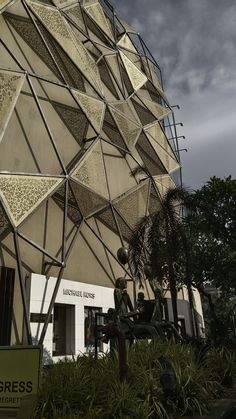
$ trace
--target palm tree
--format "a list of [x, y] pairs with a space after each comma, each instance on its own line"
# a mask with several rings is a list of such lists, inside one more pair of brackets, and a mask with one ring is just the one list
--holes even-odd
[[[174, 324], [178, 329], [177, 294], [177, 288], [180, 278], [188, 286], [190, 307], [193, 308], [192, 292], [191, 288], [190, 279], [189, 250], [179, 210], [181, 205], [186, 199], [188, 195], [187, 191], [179, 187], [168, 189], [160, 203], [160, 207], [154, 214], [144, 217], [137, 226], [129, 245], [129, 262], [134, 274], [142, 287], [145, 276], [145, 268], [149, 263], [150, 267], [149, 280], [151, 286], [155, 277], [161, 284], [163, 279], [167, 279], [169, 283], [172, 303]], [[193, 320], [192, 327], [194, 332]]]

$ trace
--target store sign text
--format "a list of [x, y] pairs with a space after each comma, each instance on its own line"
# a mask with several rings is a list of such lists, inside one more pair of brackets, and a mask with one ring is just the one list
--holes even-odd
[[68, 289], [63, 289], [63, 295], [78, 296], [76, 297], [87, 298], [93, 299], [95, 298], [95, 294], [94, 293], [90, 293], [85, 291], [74, 290]]

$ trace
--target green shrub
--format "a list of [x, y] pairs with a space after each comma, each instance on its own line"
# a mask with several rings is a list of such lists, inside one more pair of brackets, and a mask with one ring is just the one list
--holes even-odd
[[[120, 383], [119, 377], [117, 353], [114, 357], [106, 353], [96, 361], [92, 354], [81, 356], [76, 360], [70, 361], [66, 359], [43, 372], [41, 388], [35, 418], [56, 419], [134, 419], [167, 419], [170, 410], [175, 415], [194, 414], [201, 414], [207, 411], [209, 401], [221, 395], [225, 387], [232, 385], [235, 374], [235, 356], [229, 350], [209, 348], [198, 352], [189, 344], [169, 342], [164, 343], [157, 340], [150, 342], [145, 340], [136, 343], [130, 349], [128, 355], [129, 376], [127, 383]], [[170, 369], [174, 372], [176, 381], [174, 390], [171, 394], [167, 394], [162, 387], [161, 382], [162, 375], [166, 368], [161, 359], [167, 360]]]

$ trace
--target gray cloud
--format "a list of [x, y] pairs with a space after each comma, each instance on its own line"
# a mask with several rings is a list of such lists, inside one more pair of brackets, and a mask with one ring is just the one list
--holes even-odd
[[234, 0], [217, 1], [213, 0], [164, 0], [118, 0], [114, 2], [118, 10], [143, 36], [162, 69], [166, 83], [175, 92], [180, 93], [204, 89], [210, 85], [225, 82], [233, 78], [236, 79], [235, 64], [236, 20], [236, 4]]
[[125, 19], [139, 31], [162, 69], [166, 91], [171, 103], [180, 103], [182, 110], [175, 116], [184, 122], [184, 129], [178, 135], [185, 135], [188, 140], [179, 145], [184, 148], [188, 146], [189, 152], [183, 155], [184, 177], [185, 184], [196, 187], [208, 180], [211, 175], [226, 176], [231, 173], [236, 178], [236, 167], [234, 160], [236, 153], [236, 140], [235, 136], [236, 124], [235, 112], [236, 106], [236, 4], [234, 0], [145, 0], [117, 0], [113, 2], [119, 15]]

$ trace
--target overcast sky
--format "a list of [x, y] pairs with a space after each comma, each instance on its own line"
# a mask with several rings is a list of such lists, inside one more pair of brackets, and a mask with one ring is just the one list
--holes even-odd
[[187, 148], [188, 152], [182, 152], [183, 178], [185, 185], [195, 189], [202, 186], [213, 175], [224, 177], [230, 174], [236, 179], [236, 40], [236, 0], [112, 0], [118, 16], [122, 17], [140, 33], [163, 71], [164, 87], [171, 104], [180, 104], [181, 110], [175, 112], [176, 120], [184, 123], [183, 128], [178, 128], [178, 134], [186, 136], [186, 140], [180, 139], [180, 148]]

